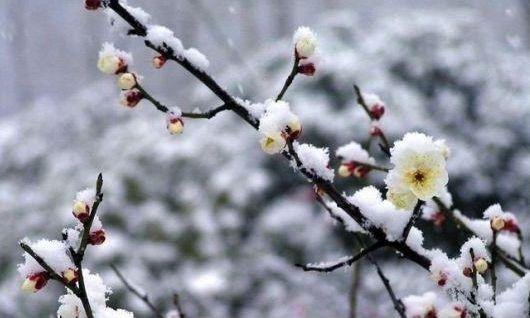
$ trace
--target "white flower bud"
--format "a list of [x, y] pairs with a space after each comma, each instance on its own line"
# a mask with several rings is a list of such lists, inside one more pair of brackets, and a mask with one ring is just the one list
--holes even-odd
[[97, 66], [100, 71], [105, 74], [117, 74], [121, 71], [126, 70], [125, 69], [127, 65], [123, 59], [117, 56], [113, 55], [104, 55], [106, 56], [101, 56], [98, 61]]
[[21, 287], [22, 290], [27, 293], [34, 293], [38, 291], [44, 287], [46, 285], [49, 278], [47, 273], [46, 272], [42, 272], [42, 273], [33, 274], [28, 276], [23, 283]]
[[346, 164], [341, 164], [339, 167], [338, 172], [339, 176], [344, 177], [350, 177], [352, 174], [350, 170], [350, 167]]
[[81, 201], [75, 201], [74, 203], [72, 212], [74, 216], [82, 222], [84, 222], [89, 217], [90, 209], [88, 205], [85, 202]]
[[493, 230], [498, 231], [502, 230], [505, 227], [506, 223], [502, 217], [495, 216], [491, 221], [491, 226]]
[[296, 116], [294, 116], [294, 118], [287, 126], [289, 129], [289, 137], [293, 139], [296, 139], [300, 134], [302, 130], [302, 127], [299, 118]]
[[137, 85], [137, 79], [135, 74], [131, 73], [124, 73], [119, 76], [118, 82], [118, 86], [123, 90], [129, 90], [133, 88]]
[[282, 134], [278, 132], [279, 133], [270, 134], [263, 137], [260, 142], [262, 150], [267, 153], [270, 154], [275, 154], [281, 151], [286, 145], [286, 141], [282, 135]]
[[159, 69], [163, 67], [167, 60], [165, 57], [160, 55], [161, 56], [158, 56], [154, 57], [152, 61], [153, 65], [154, 68]]
[[311, 57], [314, 53], [316, 49], [317, 44], [317, 40], [315, 35], [312, 30], [307, 27], [301, 27], [296, 30], [293, 39], [295, 44], [295, 48], [297, 56], [302, 59]]
[[63, 278], [66, 283], [70, 283], [76, 281], [78, 277], [78, 276], [77, 272], [73, 269], [69, 268], [62, 273]]
[[172, 118], [174, 119], [170, 119], [167, 125], [167, 128], [170, 134], [174, 135], [182, 133], [184, 129], [184, 123], [182, 119], [180, 118]]
[[482, 273], [486, 272], [488, 268], [488, 264], [486, 260], [484, 258], [480, 258], [476, 261], [475, 261], [474, 265], [478, 273], [482, 274]]

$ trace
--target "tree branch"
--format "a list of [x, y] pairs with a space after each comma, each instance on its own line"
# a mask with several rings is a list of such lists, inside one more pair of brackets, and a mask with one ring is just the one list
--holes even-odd
[[415, 206], [413, 212], [409, 221], [404, 229], [402, 236], [402, 242], [406, 242], [408, 236], [411, 229], [414, 225], [417, 220], [420, 216], [422, 211], [421, 210], [422, 207], [424, 203], [423, 201], [419, 200]]
[[335, 262], [334, 264], [323, 266], [309, 264], [305, 265], [299, 264], [295, 264], [295, 266], [300, 268], [305, 271], [327, 272], [331, 272], [342, 267], [346, 266], [350, 266], [354, 263], [370, 253], [386, 245], [382, 242], [377, 242], [366, 248], [361, 248], [360, 252], [354, 256], [348, 258], [348, 259]]
[[127, 289], [141, 300], [153, 313], [156, 317], [160, 318], [164, 318], [164, 316], [162, 312], [151, 302], [147, 294], [138, 290], [137, 288], [133, 287], [130, 283], [113, 263], [110, 266], [117, 276], [122, 282]]
[[298, 66], [300, 59], [297, 55], [295, 50], [293, 65], [291, 71], [286, 80], [281, 90], [276, 99], [276, 101], [278, 101], [282, 99], [287, 90], [290, 86], [298, 73]]

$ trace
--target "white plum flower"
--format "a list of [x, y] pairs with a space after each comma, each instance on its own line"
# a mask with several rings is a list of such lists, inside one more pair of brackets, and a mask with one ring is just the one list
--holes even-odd
[[119, 74], [127, 71], [128, 65], [132, 64], [132, 54], [116, 49], [113, 44], [107, 42], [104, 43], [100, 52], [99, 53], [99, 58], [97, 64], [98, 69], [102, 72], [106, 74]]
[[432, 138], [423, 134], [414, 132], [406, 134], [402, 140], [396, 142], [394, 146], [391, 150], [391, 161], [394, 165], [393, 169], [387, 175], [385, 182], [389, 190], [389, 199], [397, 206], [401, 208], [410, 208], [415, 203], [413, 197], [424, 201], [441, 194], [444, 190], [448, 182], [448, 174], [446, 168], [446, 163], [444, 155], [439, 146], [434, 142]]
[[317, 41], [316, 37], [314, 33], [310, 28], [306, 27], [299, 27], [295, 32], [293, 36], [293, 41], [295, 45], [296, 52], [298, 57], [303, 59], [311, 57], [314, 53], [316, 49], [317, 45]]
[[269, 154], [274, 154], [280, 152], [285, 146], [288, 139], [291, 140], [295, 139], [300, 135], [302, 128], [299, 118], [292, 112], [288, 103], [283, 101], [275, 101], [271, 99], [265, 101], [265, 111], [260, 118], [259, 132], [263, 135], [260, 141], [262, 149]]

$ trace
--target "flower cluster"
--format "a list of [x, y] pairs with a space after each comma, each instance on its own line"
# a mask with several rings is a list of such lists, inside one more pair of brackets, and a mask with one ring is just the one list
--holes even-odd
[[116, 49], [112, 43], [104, 43], [102, 49], [99, 53], [99, 57], [97, 65], [100, 71], [106, 74], [112, 75], [113, 74], [118, 75], [118, 79], [117, 84], [122, 91], [121, 94], [120, 103], [124, 106], [132, 108], [136, 106], [140, 102], [143, 97], [143, 95], [140, 90], [136, 88], [140, 79], [139, 75], [128, 71], [129, 67], [132, 63], [132, 54]]
[[443, 192], [448, 181], [448, 174], [446, 168], [446, 162], [447, 148], [442, 141], [435, 141], [430, 137], [420, 133], [407, 133], [402, 140], [396, 142], [394, 146], [391, 150], [391, 156], [390, 160], [394, 167], [390, 171], [385, 179], [388, 190], [387, 197], [397, 207], [401, 209], [412, 209], [415, 205], [418, 199], [425, 201], [439, 195]]
[[295, 55], [298, 62], [297, 69], [298, 73], [305, 75], [310, 76], [314, 75], [316, 69], [314, 56], [316, 51], [318, 42], [314, 33], [310, 28], [306, 27], [299, 27], [295, 32], [293, 36], [293, 41], [295, 48]]
[[336, 152], [336, 156], [341, 160], [341, 165], [339, 166], [338, 173], [341, 177], [347, 177], [354, 176], [358, 178], [365, 178], [371, 170], [371, 166], [375, 164], [375, 159], [371, 157], [365, 149], [363, 149], [361, 145], [356, 142], [352, 142], [338, 148]]
[[285, 148], [287, 141], [297, 139], [302, 130], [301, 124], [298, 117], [292, 112], [288, 103], [284, 101], [275, 101], [270, 99], [265, 102], [265, 112], [260, 119], [259, 131], [262, 135], [260, 143], [263, 150], [264, 151], [269, 154], [274, 154], [279, 152]]

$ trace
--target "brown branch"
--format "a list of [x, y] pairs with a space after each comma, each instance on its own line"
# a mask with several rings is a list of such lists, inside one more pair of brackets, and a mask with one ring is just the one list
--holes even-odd
[[173, 298], [173, 303], [179, 315], [179, 318], [186, 318], [186, 314], [182, 307], [180, 300], [180, 297], [178, 293], [174, 293]]
[[495, 303], [496, 301], [497, 287], [497, 280], [496, 269], [495, 264], [497, 256], [497, 230], [493, 229], [493, 226], [492, 228], [493, 234], [493, 238], [491, 248], [491, 255], [492, 253], [491, 260], [491, 282], [493, 290], [493, 299]]
[[[223, 101], [227, 108], [235, 113], [256, 130], [259, 126], [259, 120], [253, 117], [244, 106], [241, 105], [216, 82], [212, 77], [202, 70], [197, 68], [189, 61], [185, 58], [175, 55], [172, 50], [166, 47], [157, 47], [148, 41], [144, 41], [146, 46], [156, 51], [167, 59], [172, 60], [176, 62], [193, 75]], [[347, 201], [345, 197], [336, 189], [332, 183], [319, 177], [302, 167], [299, 170], [303, 175], [311, 180], [313, 184], [323, 191], [342, 209], [351, 216], [354, 220], [360, 224], [364, 224], [365, 217], [360, 212], [358, 208]], [[113, 10], [131, 25], [133, 31], [128, 33], [145, 37], [148, 29], [131, 16], [118, 0], [109, 0], [108, 7]], [[430, 260], [414, 251], [404, 244], [392, 244], [392, 247], [425, 269], [428, 269], [430, 265]], [[385, 233], [380, 229], [372, 227], [367, 229], [378, 240], [385, 240]], [[283, 156], [291, 161], [292, 154], [283, 151]]]
[[138, 289], [131, 285], [131, 284], [124, 276], [114, 264], [111, 264], [110, 266], [117, 276], [122, 282], [127, 289], [141, 300], [153, 313], [156, 317], [160, 318], [164, 318], [162, 311], [157, 308], [150, 300], [147, 294], [140, 291]]
[[350, 266], [357, 261], [366, 256], [372, 252], [386, 245], [382, 242], [377, 242], [366, 248], [362, 248], [359, 253], [343, 261], [339, 261], [332, 265], [327, 266], [309, 265], [295, 264], [295, 266], [300, 268], [305, 271], [327, 272], [331, 272], [342, 267], [346, 266]]

